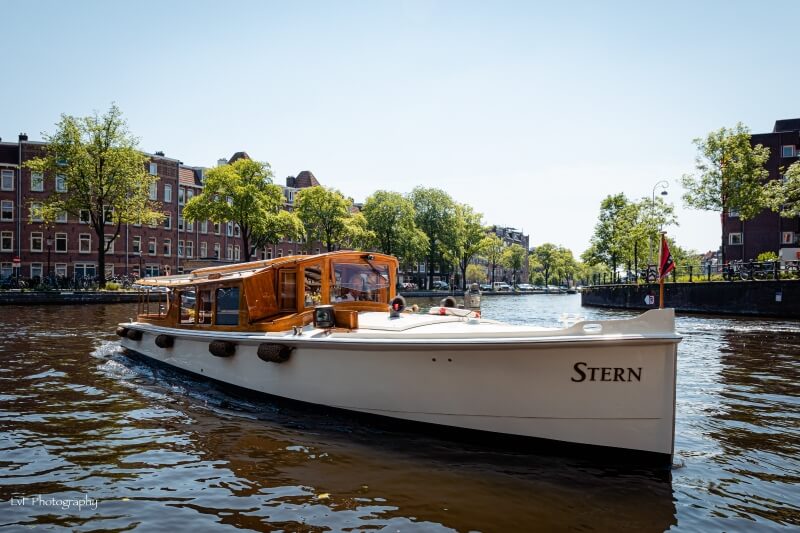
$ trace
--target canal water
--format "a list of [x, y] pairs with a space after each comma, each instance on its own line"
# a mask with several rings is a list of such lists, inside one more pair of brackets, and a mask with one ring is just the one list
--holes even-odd
[[[675, 463], [671, 470], [614, 467], [580, 459], [501, 449], [373, 426], [341, 416], [303, 411], [267, 401], [240, 398], [200, 381], [134, 361], [120, 353], [114, 325], [135, 315], [133, 305], [76, 307], [5, 307], [0, 310], [0, 530], [19, 531], [42, 528], [88, 531], [100, 530], [425, 531], [744, 531], [798, 528], [800, 517], [800, 324], [794, 321], [690, 316], [678, 317], [678, 331], [685, 336], [679, 350]], [[483, 316], [520, 323], [557, 324], [562, 312], [581, 313], [590, 319], [629, 316], [626, 312], [581, 308], [579, 295], [529, 295], [484, 298]]]

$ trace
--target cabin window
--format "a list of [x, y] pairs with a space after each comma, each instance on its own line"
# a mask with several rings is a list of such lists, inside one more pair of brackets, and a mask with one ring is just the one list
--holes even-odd
[[[148, 289], [140, 293], [139, 308], [139, 314], [161, 318], [166, 317], [169, 310], [170, 300], [172, 291], [167, 289], [165, 290], [150, 290]], [[79, 267], [76, 264], [76, 269]]]
[[307, 308], [311, 308], [322, 303], [322, 264], [316, 264], [314, 265], [309, 265], [304, 268], [304, 306]]
[[194, 287], [182, 290], [180, 304], [180, 323], [186, 325], [192, 325], [195, 323], [196, 313], [196, 289]]
[[297, 307], [296, 296], [297, 287], [296, 280], [296, 270], [281, 270], [279, 274], [279, 295], [280, 299], [279, 304], [279, 308], [284, 311], [296, 311]]
[[333, 268], [334, 278], [334, 284], [332, 294], [334, 302], [357, 301], [367, 301], [388, 303], [389, 272], [387, 264], [371, 264], [366, 263], [335, 263]]
[[197, 323], [203, 325], [211, 325], [211, 321], [213, 305], [213, 293], [210, 289], [199, 290], [197, 296], [197, 303], [196, 307], [197, 313]]
[[239, 322], [239, 287], [224, 287], [216, 289], [216, 313], [215, 324], [220, 325], [236, 326]]

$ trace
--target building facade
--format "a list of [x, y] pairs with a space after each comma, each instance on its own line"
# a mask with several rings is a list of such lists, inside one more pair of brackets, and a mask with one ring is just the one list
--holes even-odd
[[[800, 218], [784, 218], [767, 209], [751, 220], [741, 220], [737, 211], [729, 210], [722, 214], [724, 256], [726, 261], [747, 260], [754, 259], [763, 252], [774, 252], [783, 258], [798, 259], [800, 251]], [[766, 165], [770, 180], [780, 179], [787, 168], [798, 160], [798, 147], [800, 147], [800, 119], [776, 120], [772, 133], [752, 134], [751, 145], [761, 144], [771, 151]]]
[[[26, 134], [20, 134], [17, 142], [0, 142], [0, 277], [41, 278], [51, 275], [69, 278], [98, 278], [97, 236], [88, 223], [88, 213], [77, 216], [64, 213], [49, 225], [31, 216], [31, 208], [53, 195], [68, 193], [64, 176], [36, 174], [25, 168], [26, 161], [44, 155], [45, 143], [29, 140]], [[145, 170], [159, 179], [150, 189], [150, 199], [160, 203], [164, 216], [163, 222], [157, 225], [139, 224], [124, 225], [106, 254], [106, 277], [123, 275], [138, 277], [183, 273], [202, 266], [240, 261], [243, 256], [238, 225], [233, 223], [191, 222], [183, 219], [183, 209], [186, 202], [202, 191], [206, 168], [185, 165], [180, 161], [158, 152], [150, 155]], [[310, 252], [306, 243], [287, 240], [256, 252], [255, 257], [271, 258]], [[289, 177], [284, 192], [288, 210], [293, 205], [295, 193], [302, 188], [320, 184], [312, 174], [304, 170], [297, 178]], [[243, 152], [238, 152], [229, 160], [219, 160], [223, 164], [248, 155]], [[312, 243], [311, 253], [317, 253], [320, 243]], [[109, 224], [109, 241], [113, 236], [115, 227]]]

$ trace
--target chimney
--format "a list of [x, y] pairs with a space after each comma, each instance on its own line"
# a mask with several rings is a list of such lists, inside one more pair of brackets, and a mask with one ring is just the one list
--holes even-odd
[[158, 156], [164, 157], [165, 155], [166, 154], [162, 151], [157, 151], [156, 150], [155, 155]]
[[217, 166], [221, 166], [226, 165], [228, 164], [228, 160], [224, 158], [220, 158], [217, 162]]
[[26, 133], [20, 133], [19, 136], [19, 140], [20, 142], [24, 141], [28, 141], [28, 137]]
[[294, 188], [296, 184], [296, 178], [293, 176], [288, 176], [286, 179], [286, 186], [292, 188]]

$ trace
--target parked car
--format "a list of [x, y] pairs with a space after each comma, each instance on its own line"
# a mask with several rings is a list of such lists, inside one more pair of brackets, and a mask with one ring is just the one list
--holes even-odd
[[493, 285], [493, 290], [498, 292], [505, 291], [509, 291], [509, 293], [512, 289], [511, 286], [504, 282], [494, 282]]
[[525, 283], [521, 284], [517, 284], [517, 288], [519, 291], [526, 292], [533, 291], [534, 289], [533, 285]]
[[438, 280], [433, 282], [433, 287], [432, 285], [433, 290], [449, 290], [449, 285], [447, 282]]
[[492, 289], [492, 285], [490, 284], [484, 284], [480, 285], [480, 290], [483, 291], [491, 291]]

